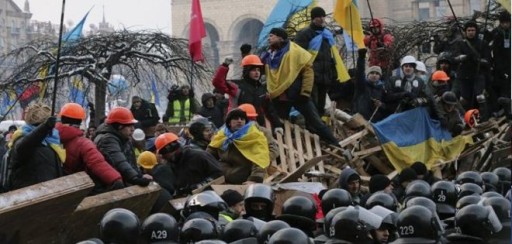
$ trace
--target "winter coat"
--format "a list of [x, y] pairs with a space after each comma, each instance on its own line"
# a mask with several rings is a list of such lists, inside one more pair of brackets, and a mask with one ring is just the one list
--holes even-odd
[[174, 173], [169, 165], [159, 163], [155, 165], [151, 171], [151, 174], [155, 182], [156, 182], [163, 188], [172, 195], [174, 194], [175, 190], [174, 186], [175, 184], [175, 177]]
[[128, 138], [125, 138], [109, 124], [101, 124], [96, 131], [96, 137], [94, 138], [94, 142], [101, 153], [109, 164], [115, 168], [121, 175], [124, 181], [126, 182], [134, 178], [142, 177], [142, 173], [137, 166], [133, 146]]
[[[327, 40], [323, 38], [320, 48], [316, 57], [313, 63], [314, 77], [314, 83], [317, 84], [328, 85], [332, 84], [332, 82], [337, 80], [337, 73], [334, 60], [331, 53], [331, 49], [329, 44]], [[309, 44], [313, 38], [318, 35], [317, 31], [323, 31], [324, 27], [319, 27], [312, 23], [309, 26], [301, 30], [297, 33], [294, 41], [305, 50], [309, 50]]]
[[500, 27], [496, 27], [492, 32], [492, 45], [491, 43], [492, 60], [494, 71], [494, 77], [497, 82], [501, 82], [508, 81], [510, 84], [511, 66], [511, 54], [510, 56], [511, 48], [510, 49], [511, 41], [511, 30], [509, 29], [505, 30]]
[[[460, 55], [467, 55], [466, 59], [460, 62], [457, 71], [457, 78], [463, 80], [474, 80], [477, 75], [485, 75], [489, 72], [490, 65], [488, 62], [487, 64], [481, 63], [479, 67], [478, 65], [482, 58], [489, 62], [491, 61], [490, 54], [488, 47], [488, 43], [475, 37], [476, 38], [471, 39], [467, 39], [461, 40], [457, 43], [456, 49], [454, 52], [454, 57], [458, 57]], [[461, 83], [461, 85], [467, 85], [469, 84]], [[476, 53], [473, 51], [475, 49]]]
[[149, 103], [148, 101], [141, 99], [141, 105], [137, 110], [133, 104], [130, 109], [134, 117], [139, 122], [136, 124], [136, 128], [141, 128], [145, 132], [146, 136], [153, 136], [155, 131], [155, 127], [158, 122], [160, 118], [157, 110], [154, 103]]
[[12, 175], [12, 183], [11, 190], [14, 190], [61, 177], [64, 173], [61, 160], [55, 152], [50, 146], [46, 146], [42, 144], [43, 141], [53, 129], [48, 127], [45, 123], [42, 123], [30, 133], [15, 140], [10, 152], [10, 161], [13, 168]]
[[229, 100], [228, 111], [239, 106], [239, 105], [247, 103], [252, 104], [255, 108], [258, 115], [257, 120], [258, 124], [265, 126], [265, 116], [268, 118], [273, 128], [278, 127], [282, 127], [282, 124], [279, 120], [277, 113], [272, 104], [267, 97], [267, 93], [266, 84], [259, 81], [252, 80], [247, 77], [245, 77], [237, 83], [225, 80], [229, 70], [228, 66], [220, 65], [214, 75], [212, 82], [213, 86], [220, 91], [229, 95]]
[[175, 162], [168, 162], [175, 176], [174, 187], [176, 190], [188, 192], [197, 188], [201, 184], [206, 183], [223, 175], [219, 162], [211, 155], [205, 151], [193, 149], [184, 146], [181, 153], [177, 157]]
[[82, 171], [86, 171], [95, 183], [98, 190], [107, 188], [113, 184], [114, 182], [122, 179], [120, 173], [113, 168], [105, 159], [96, 146], [90, 139], [83, 137], [83, 132], [77, 127], [58, 124], [56, 128], [59, 132], [61, 141], [66, 149], [66, 160], [63, 166], [66, 174], [70, 174]]
[[380, 33], [377, 35], [372, 34], [370, 35], [366, 35], [364, 39], [365, 46], [370, 50], [369, 59], [369, 66], [380, 66], [383, 71], [387, 70], [389, 65], [390, 59], [390, 54], [389, 50], [392, 46], [394, 41], [394, 37], [390, 34], [384, 32], [384, 25], [381, 21], [377, 19], [372, 20], [380, 22]]
[[382, 106], [378, 109], [371, 122], [377, 122], [383, 119], [389, 114], [383, 101], [385, 93], [384, 83], [380, 80], [374, 84], [367, 80], [365, 73], [365, 61], [364, 56], [359, 56], [357, 62], [357, 75], [355, 83], [355, 90], [353, 100], [353, 111], [362, 115], [366, 120], [370, 119], [375, 109], [373, 98], [382, 102]]
[[[390, 78], [387, 82], [385, 86], [386, 93], [384, 101], [387, 105], [388, 111], [391, 111], [391, 113], [405, 111], [413, 108], [412, 103], [415, 98], [429, 98], [426, 93], [425, 88], [425, 82], [421, 78], [414, 76], [407, 78], [400, 76], [394, 76]], [[397, 110], [397, 108], [401, 102], [400, 109]]]
[[[356, 171], [354, 169], [350, 168], [346, 168], [341, 172], [340, 177], [338, 181], [338, 183], [341, 189], [344, 189], [348, 191], [348, 182], [349, 178], [353, 175], [358, 175]], [[351, 193], [352, 198], [354, 203], [357, 203], [359, 206], [360, 200], [362, 197], [362, 195], [360, 192], [356, 194]]]
[[[213, 123], [216, 127], [216, 128], [220, 128], [223, 125], [224, 121], [224, 115], [221, 108], [219, 106], [215, 105], [216, 102], [215, 95], [214, 95], [210, 93], [204, 93], [202, 96], [201, 100], [202, 102], [202, 106], [199, 112], [200, 115], [206, 118]], [[209, 99], [213, 99], [214, 105], [211, 109], [206, 106], [206, 101]]]

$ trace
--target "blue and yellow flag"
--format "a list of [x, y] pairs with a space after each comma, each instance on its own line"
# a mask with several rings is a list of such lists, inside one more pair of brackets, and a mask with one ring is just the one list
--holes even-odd
[[226, 126], [221, 128], [217, 134], [213, 138], [209, 145], [210, 146], [225, 151], [227, 150], [229, 145], [233, 144], [240, 152], [243, 156], [260, 167], [263, 168], [267, 168], [270, 163], [269, 149], [267, 140], [264, 134], [257, 127], [253, 122], [250, 122], [235, 132], [233, 134]]
[[86, 98], [85, 87], [84, 83], [81, 79], [77, 77], [73, 77], [72, 81], [71, 82], [70, 87], [69, 100], [73, 102], [79, 104], [80, 104], [83, 108], [86, 103]]
[[361, 19], [359, 12], [356, 5], [356, 1], [348, 0], [337, 0], [334, 10], [333, 17], [338, 24], [344, 29], [344, 33], [346, 33], [350, 35], [358, 48], [364, 48], [364, 36]]
[[325, 28], [324, 27], [323, 31], [317, 31], [317, 35], [311, 40], [309, 44], [308, 51], [313, 55], [312, 59], [315, 60], [316, 57], [323, 41], [323, 38], [327, 40], [330, 46], [331, 54], [335, 61], [335, 65], [337, 73], [338, 80], [342, 83], [347, 81], [350, 79], [350, 75], [348, 73], [337, 48], [335, 42], [332, 32]]
[[400, 113], [394, 114], [383, 120], [372, 125], [381, 143], [381, 145], [386, 155], [394, 167], [400, 171], [418, 161], [423, 162], [429, 170], [437, 160], [447, 161], [455, 159], [464, 149], [466, 144], [472, 144], [472, 138], [469, 136], [457, 136], [452, 138], [451, 133], [442, 128], [439, 121], [431, 119], [426, 108], [420, 107]]

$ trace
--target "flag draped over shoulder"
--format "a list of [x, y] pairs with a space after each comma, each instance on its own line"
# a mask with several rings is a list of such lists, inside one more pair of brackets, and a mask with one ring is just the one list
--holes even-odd
[[437, 160], [448, 161], [454, 159], [463, 151], [466, 144], [471, 144], [472, 140], [470, 136], [459, 136], [452, 138], [451, 134], [446, 129], [442, 128], [439, 121], [431, 119], [426, 108], [420, 107], [400, 113], [394, 114], [383, 120], [372, 125], [381, 143], [382, 148], [390, 161], [395, 168], [400, 171], [417, 161], [424, 162], [429, 170]]
[[296, 13], [308, 7], [312, 2], [312, 0], [279, 0], [276, 4], [267, 18], [262, 30], [259, 35], [257, 47], [260, 48], [264, 47], [271, 29], [277, 27], [282, 28], [286, 23], [291, 16]]
[[306, 65], [311, 65], [313, 60], [311, 54], [299, 46], [295, 43], [290, 41], [285, 47], [277, 51], [277, 52], [272, 59], [267, 52], [263, 59], [265, 64], [265, 73], [267, 76], [267, 89], [271, 99], [275, 98], [285, 92], [295, 80]]
[[334, 10], [333, 17], [338, 24], [344, 29], [344, 32], [351, 36], [354, 42], [358, 48], [364, 48], [364, 35], [360, 15], [356, 5], [355, 1], [349, 0], [337, 0]]
[[265, 168], [269, 167], [270, 160], [268, 144], [266, 137], [256, 126], [253, 122], [249, 122], [237, 131], [233, 133], [225, 126], [219, 130], [210, 143], [209, 146], [225, 151], [228, 150], [228, 146], [232, 144], [238, 149], [243, 156], [260, 167]]
[[335, 42], [333, 35], [328, 29], [324, 28], [323, 31], [317, 31], [316, 35], [309, 43], [308, 51], [313, 55], [312, 59], [314, 60], [318, 54], [318, 52], [320, 49], [323, 39], [325, 39], [328, 41], [330, 48], [332, 57], [334, 57], [338, 80], [341, 82], [347, 82], [350, 78], [348, 73], [337, 48]]
[[206, 33], [199, 0], [192, 0], [191, 15], [189, 30], [189, 52], [194, 62], [203, 61], [204, 57], [202, 53], [202, 40], [206, 35]]

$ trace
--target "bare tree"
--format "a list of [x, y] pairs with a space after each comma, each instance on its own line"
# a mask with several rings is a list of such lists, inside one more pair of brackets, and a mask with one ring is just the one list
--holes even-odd
[[[61, 53], [58, 80], [77, 75], [81, 75], [94, 85], [96, 111], [95, 116], [97, 125], [99, 119], [105, 115], [105, 100], [108, 82], [114, 72], [121, 70], [130, 77], [133, 86], [145, 81], [150, 74], [156, 76], [160, 82], [173, 79], [179, 83], [188, 83], [193, 78], [193, 87], [209, 86], [206, 78], [212, 73], [207, 66], [192, 63], [188, 52], [186, 39], [172, 38], [165, 34], [157, 32], [131, 32], [124, 30], [116, 32], [83, 37], [76, 42], [64, 44]], [[45, 67], [52, 67], [56, 62], [56, 41], [46, 39], [35, 41], [10, 52], [1, 58], [1, 65], [9, 68], [0, 70], [0, 89], [11, 87], [15, 84], [27, 86], [35, 82], [52, 82], [55, 77], [55, 71], [50, 70], [49, 74], [41, 77], [40, 71]]]

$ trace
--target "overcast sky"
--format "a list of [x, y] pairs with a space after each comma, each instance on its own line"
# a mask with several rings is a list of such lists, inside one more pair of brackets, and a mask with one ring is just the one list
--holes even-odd
[[[78, 23], [88, 10], [92, 8], [85, 25], [85, 30], [89, 29], [89, 25], [93, 24], [97, 25], [102, 20], [104, 7], [106, 21], [111, 24], [114, 28], [119, 29], [124, 28], [132, 30], [149, 29], [156, 30], [160, 30], [165, 33], [171, 33], [171, 15], [170, 0], [148, 0], [144, 1], [140, 0], [66, 0], [64, 20], [66, 24], [70, 19], [74, 24]], [[49, 21], [58, 24], [60, 20], [62, 5], [62, 0], [29, 0], [30, 6], [30, 11], [33, 15], [31, 19], [41, 21]], [[22, 10], [24, 5], [25, 0], [14, 0]]]

